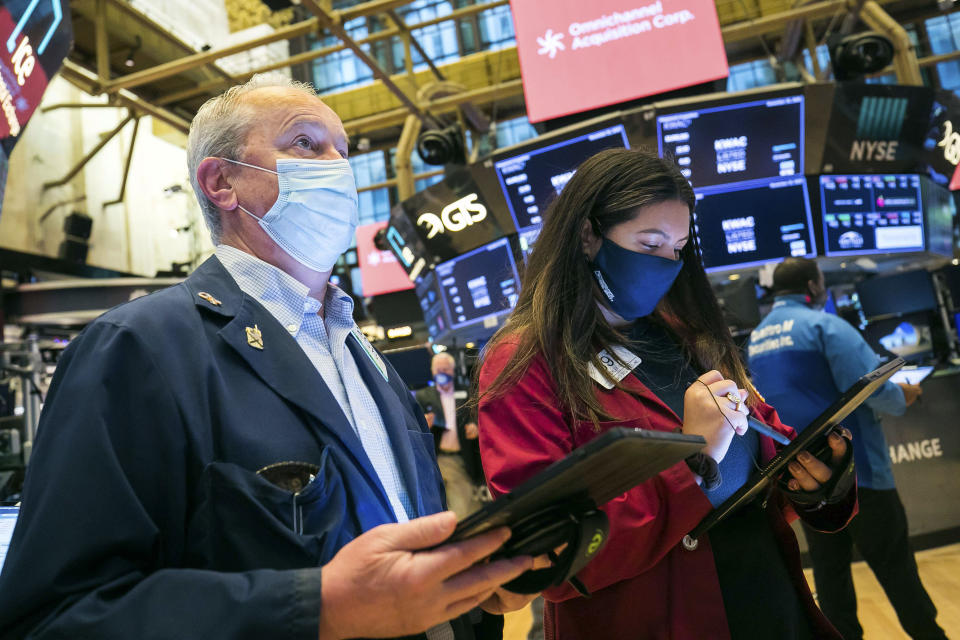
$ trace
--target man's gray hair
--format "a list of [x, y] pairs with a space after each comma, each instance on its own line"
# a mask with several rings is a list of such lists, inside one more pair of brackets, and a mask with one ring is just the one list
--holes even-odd
[[446, 351], [442, 351], [434, 355], [431, 360], [431, 370], [435, 369], [442, 362], [449, 362], [456, 366], [456, 360], [453, 355]]
[[222, 157], [230, 159], [239, 159], [243, 152], [249, 130], [256, 121], [257, 113], [244, 104], [244, 97], [250, 92], [263, 87], [289, 87], [317, 97], [316, 90], [309, 84], [293, 80], [281, 73], [255, 75], [246, 83], [232, 87], [220, 95], [210, 99], [201, 106], [191, 124], [187, 142], [187, 159], [191, 183], [214, 244], [219, 244], [222, 231], [220, 213], [216, 206], [202, 191], [197, 174], [198, 165], [207, 157]]

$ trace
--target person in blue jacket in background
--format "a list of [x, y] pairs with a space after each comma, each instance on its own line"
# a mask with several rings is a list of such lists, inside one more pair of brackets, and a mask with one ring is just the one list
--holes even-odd
[[534, 565], [529, 557], [484, 562], [510, 535], [504, 528], [458, 543], [445, 543], [457, 520], [446, 508], [431, 435], [422, 413], [397, 373], [360, 333], [352, 318], [353, 299], [327, 281], [338, 256], [350, 246], [358, 219], [358, 198], [342, 122], [308, 85], [258, 77], [205, 103], [192, 122], [187, 151], [192, 182], [217, 251], [182, 283], [111, 310], [86, 328], [64, 351], [48, 393], [26, 477], [21, 510], [0, 580], [0, 639], [304, 639], [409, 636], [438, 640], [473, 639], [478, 604], [493, 614], [525, 604], [532, 596], [514, 596], [498, 587]]
[[[854, 543], [883, 587], [905, 631], [914, 639], [942, 639], [947, 637], [936, 622], [937, 611], [920, 580], [909, 541], [906, 516], [894, 483], [892, 466], [877, 412], [899, 415], [922, 394], [919, 386], [887, 382], [842, 423], [852, 433], [858, 488], [859, 512], [845, 530], [829, 535], [804, 527], [813, 565], [816, 590], [820, 607], [846, 640], [857, 640], [864, 636], [857, 617], [857, 605], [850, 565]], [[862, 376], [880, 365], [879, 358], [853, 326], [841, 318], [821, 310], [828, 297], [824, 277], [815, 261], [803, 258], [788, 258], [775, 269], [773, 279], [774, 304], [770, 313], [751, 334], [748, 346], [749, 366], [757, 388], [777, 409], [783, 422], [801, 431]]]

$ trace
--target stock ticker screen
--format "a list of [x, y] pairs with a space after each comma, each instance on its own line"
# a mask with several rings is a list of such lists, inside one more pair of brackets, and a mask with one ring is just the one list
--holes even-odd
[[705, 193], [698, 193], [695, 214], [695, 229], [701, 245], [704, 265], [707, 271], [757, 265], [789, 256], [812, 257], [815, 253], [806, 180], [802, 176], [789, 179], [753, 185], [739, 189], [715, 190]]
[[828, 256], [919, 251], [924, 250], [923, 209], [920, 177], [915, 175], [825, 175], [820, 177], [820, 186], [825, 250]]
[[430, 337], [436, 340], [445, 334], [450, 328], [450, 322], [447, 316], [444, 304], [435, 272], [429, 271], [419, 279], [416, 285], [416, 293]]
[[725, 105], [657, 116], [658, 153], [673, 157], [683, 173], [698, 190], [716, 186], [793, 176], [803, 174], [803, 126], [804, 108], [803, 95]]
[[624, 125], [619, 124], [555, 143], [495, 162], [494, 166], [510, 211], [517, 228], [521, 232], [541, 225], [543, 212], [571, 178], [580, 164], [589, 157], [605, 149], [629, 147]]
[[812, 257], [816, 252], [807, 186], [803, 173], [804, 99], [802, 95], [781, 96], [657, 115], [657, 134], [659, 152], [675, 161], [696, 191], [695, 228], [702, 248], [704, 268], [708, 271], [754, 266], [792, 256]]
[[495, 326], [497, 316], [508, 312], [515, 306], [518, 296], [520, 282], [512, 250], [506, 237], [436, 266], [435, 273], [452, 328], [457, 329], [471, 323], [489, 320]]

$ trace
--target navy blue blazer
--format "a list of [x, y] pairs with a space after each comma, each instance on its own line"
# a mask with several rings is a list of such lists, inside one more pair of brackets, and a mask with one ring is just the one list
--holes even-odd
[[[64, 352], [47, 397], [25, 483], [21, 512], [0, 582], [0, 638], [126, 638], [149, 639], [316, 638], [320, 602], [321, 566], [360, 532], [396, 520], [382, 486], [345, 414], [295, 339], [257, 302], [244, 294], [216, 258], [209, 259], [183, 283], [113, 309], [91, 324]], [[388, 361], [386, 380], [353, 335], [347, 342], [380, 409], [417, 517], [445, 509], [442, 481], [436, 466], [432, 436], [415, 401]], [[282, 461], [306, 462], [319, 467], [316, 479], [297, 494], [280, 488], [254, 472]], [[247, 327], [259, 329], [263, 349], [249, 345]]]

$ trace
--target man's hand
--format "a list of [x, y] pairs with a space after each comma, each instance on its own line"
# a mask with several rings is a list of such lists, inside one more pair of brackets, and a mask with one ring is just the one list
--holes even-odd
[[433, 427], [435, 418], [435, 413], [433, 412], [429, 412], [424, 414], [428, 427], [431, 428]]
[[478, 426], [475, 422], [471, 422], [464, 425], [465, 437], [471, 440], [477, 439], [479, 435]]
[[912, 405], [922, 394], [922, 389], [919, 385], [915, 385], [906, 383], [898, 383], [902, 390], [904, 395], [906, 406]]
[[444, 512], [405, 523], [382, 525], [363, 534], [343, 547], [322, 570], [322, 602], [320, 615], [319, 640], [328, 640], [361, 637], [373, 638], [412, 635], [454, 618], [489, 600], [500, 586], [533, 567], [533, 559], [527, 556], [479, 564], [509, 539], [509, 531], [503, 527], [467, 540], [430, 549], [448, 539], [457, 524], [453, 512]]

